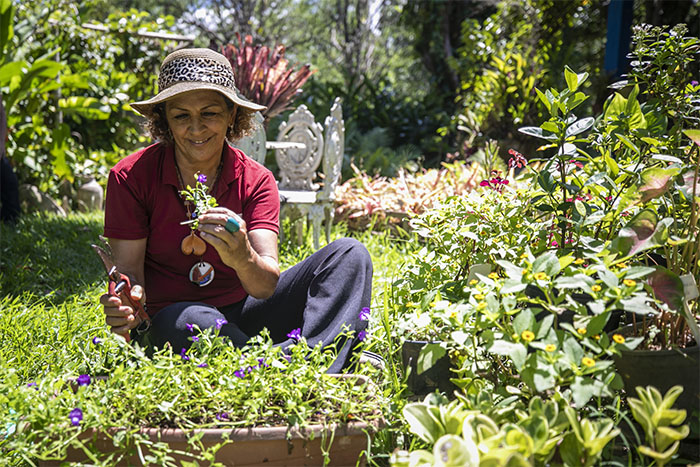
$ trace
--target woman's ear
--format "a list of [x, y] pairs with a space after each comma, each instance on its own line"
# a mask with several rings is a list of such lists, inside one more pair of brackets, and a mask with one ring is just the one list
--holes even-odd
[[238, 105], [234, 105], [230, 113], [229, 127], [234, 128], [235, 126], [236, 118], [238, 109]]

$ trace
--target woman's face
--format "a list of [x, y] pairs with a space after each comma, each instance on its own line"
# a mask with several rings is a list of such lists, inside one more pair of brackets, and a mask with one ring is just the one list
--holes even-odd
[[227, 129], [233, 122], [233, 109], [228, 108], [226, 99], [218, 92], [210, 90], [197, 90], [176, 96], [176, 97], [165, 102], [165, 111], [166, 119], [174, 141], [176, 154], [184, 158], [191, 164], [207, 163], [217, 160], [221, 153], [225, 140]]

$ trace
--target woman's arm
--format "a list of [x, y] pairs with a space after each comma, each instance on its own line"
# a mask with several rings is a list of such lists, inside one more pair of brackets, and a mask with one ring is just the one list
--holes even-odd
[[[224, 263], [235, 270], [245, 291], [251, 296], [262, 299], [270, 297], [276, 288], [280, 273], [278, 262], [277, 233], [267, 229], [257, 229], [248, 233], [244, 221], [238, 216], [226, 208], [218, 207], [209, 210], [199, 217], [199, 229], [201, 238], [210, 244], [216, 249]], [[229, 216], [235, 218], [241, 226], [239, 230], [232, 233], [227, 231], [224, 227]]]
[[[144, 264], [147, 238], [135, 240], [110, 239], [109, 243], [113, 253], [113, 258], [119, 272], [128, 276], [132, 286], [132, 298], [145, 302], [145, 293], [143, 287], [144, 281]], [[118, 296], [105, 294], [100, 297], [100, 303], [104, 306], [105, 320], [107, 325], [111, 327], [112, 332], [119, 334], [124, 334], [140, 324], [140, 320], [131, 306], [124, 304]]]

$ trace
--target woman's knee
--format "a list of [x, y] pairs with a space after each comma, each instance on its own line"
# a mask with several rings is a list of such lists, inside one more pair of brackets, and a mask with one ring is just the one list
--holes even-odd
[[372, 264], [371, 256], [364, 244], [355, 239], [346, 237], [346, 238], [337, 239], [329, 245], [340, 251], [344, 252], [346, 255], [359, 265], [369, 268], [371, 272]]

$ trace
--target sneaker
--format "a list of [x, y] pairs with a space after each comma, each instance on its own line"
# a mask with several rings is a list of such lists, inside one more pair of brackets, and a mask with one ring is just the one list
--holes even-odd
[[368, 363], [377, 369], [383, 371], [385, 368], [385, 362], [384, 358], [377, 354], [369, 351], [363, 350], [359, 358], [359, 364]]

